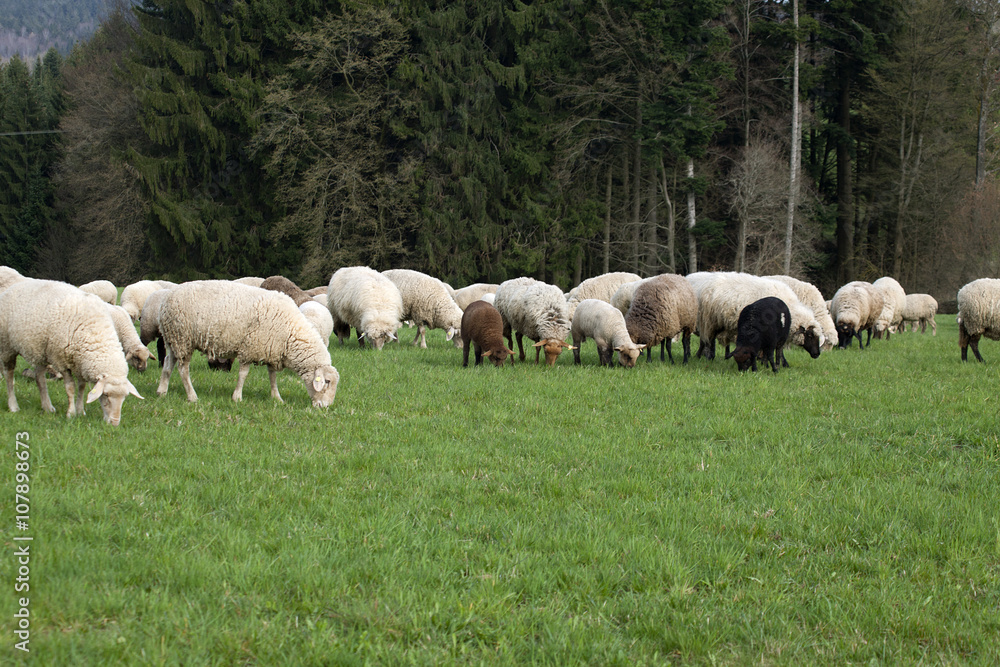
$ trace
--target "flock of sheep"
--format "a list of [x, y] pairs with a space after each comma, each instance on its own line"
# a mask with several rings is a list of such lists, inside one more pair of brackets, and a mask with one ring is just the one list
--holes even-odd
[[[360, 345], [381, 349], [407, 323], [418, 327], [412, 344], [426, 347], [426, 329], [442, 329], [462, 352], [465, 366], [472, 351], [477, 365], [485, 358], [500, 367], [512, 356], [515, 337], [521, 361], [525, 360], [524, 337], [534, 342], [537, 364], [543, 351], [550, 367], [564, 350], [573, 350], [577, 365], [586, 339], [594, 340], [600, 365], [613, 365], [616, 351], [620, 365], [633, 368], [644, 349], [648, 360], [659, 343], [661, 360], [673, 359], [671, 342], [682, 342], [684, 364], [691, 358], [690, 334], [699, 335], [699, 356], [713, 360], [717, 341], [742, 371], [764, 357], [775, 372], [784, 361], [783, 346], [798, 345], [817, 358], [821, 349], [850, 346], [853, 338], [889, 336], [891, 332], [930, 325], [934, 334], [937, 302], [927, 294], [905, 294], [899, 283], [890, 277], [844, 284], [828, 302], [814, 285], [786, 276], [761, 277], [737, 272], [700, 272], [685, 276], [665, 274], [644, 279], [633, 273], [615, 272], [585, 280], [567, 294], [556, 286], [522, 276], [499, 284], [478, 283], [457, 290], [432, 276], [403, 268], [379, 272], [365, 266], [337, 269], [326, 286], [303, 290], [284, 277], [194, 281], [181, 284], [146, 280], [124, 287], [119, 303], [117, 287], [105, 280], [76, 287], [62, 282], [27, 278], [7, 267], [0, 267], [0, 359], [3, 363], [9, 410], [18, 411], [13, 375], [18, 354], [31, 365], [44, 411], [55, 412], [47, 392], [46, 375], [62, 377], [69, 401], [68, 416], [83, 415], [85, 404], [99, 400], [107, 422], [118, 425], [123, 401], [129, 394], [142, 398], [127, 377], [129, 366], [143, 372], [151, 359], [162, 366], [157, 395], [165, 395], [175, 366], [189, 401], [198, 400], [188, 372], [194, 350], [204, 353], [211, 367], [229, 369], [234, 359], [240, 368], [232, 400], [239, 401], [251, 364], [267, 365], [272, 396], [280, 401], [275, 374], [287, 366], [301, 378], [315, 408], [331, 405], [340, 379], [330, 359], [329, 339], [335, 333], [343, 346], [354, 328]], [[964, 361], [970, 346], [979, 361], [978, 340], [983, 336], [1000, 341], [1000, 280], [982, 279], [968, 284], [958, 292], [961, 354]], [[158, 358], [147, 347], [156, 341]]]

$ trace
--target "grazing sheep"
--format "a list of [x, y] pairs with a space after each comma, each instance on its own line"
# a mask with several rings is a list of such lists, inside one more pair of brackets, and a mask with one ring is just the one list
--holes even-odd
[[324, 342], [328, 347], [330, 337], [333, 330], [333, 318], [326, 306], [311, 299], [299, 305], [299, 309], [305, 316], [307, 320], [317, 331]]
[[[70, 284], [45, 280], [25, 280], [9, 286], [0, 296], [0, 357], [6, 377], [9, 410], [17, 413], [18, 407], [14, 391], [14, 370], [18, 354], [37, 369], [50, 368], [53, 372], [62, 374], [69, 404], [67, 417], [85, 414], [85, 404], [100, 399], [105, 422], [120, 425], [122, 401], [130, 394], [142, 398], [127, 378], [128, 366], [107, 305], [97, 296], [85, 293]], [[39, 371], [36, 378], [44, 411], [55, 412], [48, 394], [45, 373]], [[92, 381], [95, 386], [88, 394], [84, 394], [85, 387]]]
[[932, 335], [936, 336], [936, 323], [934, 319], [939, 303], [929, 294], [916, 293], [918, 294], [907, 294], [899, 331], [904, 331], [907, 323], [911, 324], [911, 331], [915, 331], [919, 323], [920, 333], [925, 333], [928, 321], [932, 328]]
[[594, 340], [597, 347], [600, 365], [613, 366], [613, 352], [618, 351], [620, 364], [627, 368], [633, 368], [645, 345], [634, 343], [627, 330], [625, 317], [620, 310], [605, 301], [597, 299], [585, 299], [577, 303], [571, 329], [574, 347], [574, 363], [581, 364], [580, 348], [588, 337]]
[[839, 341], [836, 326], [830, 313], [828, 303], [823, 297], [819, 289], [809, 282], [783, 275], [773, 275], [766, 278], [779, 281], [791, 288], [800, 302], [812, 310], [821, 326], [824, 339], [823, 349], [830, 349], [838, 345]]
[[507, 339], [509, 348], [513, 347], [512, 332], [516, 332], [520, 359], [525, 360], [522, 338], [526, 336], [535, 342], [537, 364], [539, 360], [539, 354], [544, 347], [547, 366], [552, 366], [563, 349], [573, 347], [565, 342], [570, 330], [570, 319], [564, 293], [556, 286], [525, 277], [504, 281], [496, 291], [495, 306], [504, 320], [504, 335]]
[[308, 301], [312, 300], [312, 296], [307, 293], [300, 288], [292, 281], [283, 276], [276, 275], [266, 278], [259, 286], [260, 288], [275, 291], [286, 294], [294, 301], [297, 307]]
[[243, 277], [232, 281], [244, 285], [255, 287], [260, 287], [265, 279], [258, 277]]
[[482, 296], [479, 300], [483, 301], [491, 305], [494, 305], [496, 296], [495, 293], [487, 293]]
[[126, 311], [133, 321], [137, 321], [140, 317], [145, 300], [154, 292], [166, 288], [175, 287], [177, 283], [161, 280], [157, 281], [149, 280], [142, 280], [127, 286], [123, 290], [121, 295], [120, 304]]
[[481, 365], [483, 357], [487, 357], [496, 367], [502, 367], [509, 356], [513, 365], [513, 352], [503, 343], [503, 320], [498, 310], [492, 305], [481, 299], [471, 302], [463, 313], [460, 329], [463, 340], [463, 367], [467, 367], [470, 349], [474, 348], [475, 366]]
[[427, 348], [425, 336], [427, 328], [446, 330], [446, 340], [453, 340], [456, 347], [462, 347], [460, 329], [463, 311], [451, 296], [445, 284], [436, 278], [420, 272], [406, 269], [391, 269], [381, 273], [394, 283], [401, 294], [403, 305], [402, 319], [414, 322], [417, 327], [417, 334], [412, 344]]
[[817, 358], [825, 341], [820, 324], [812, 310], [800, 302], [791, 288], [781, 282], [742, 273], [726, 273], [714, 278], [702, 287], [698, 302], [698, 333], [705, 345], [703, 353], [706, 358], [713, 359], [715, 355], [715, 343], [717, 339], [728, 347], [736, 340], [739, 315], [746, 306], [764, 297], [773, 296], [783, 300], [790, 310], [791, 321], [788, 343], [803, 347], [813, 358]]
[[106, 280], [97, 280], [78, 286], [82, 291], [96, 295], [104, 301], [115, 306], [118, 296], [117, 289], [114, 284]]
[[386, 340], [397, 340], [395, 332], [401, 327], [403, 318], [403, 305], [401, 293], [394, 283], [380, 273], [368, 267], [358, 266], [338, 269], [331, 278], [327, 294], [327, 305], [334, 319], [334, 330], [339, 337], [345, 326], [352, 327], [357, 331], [359, 345], [364, 347], [366, 337], [375, 349], [381, 350]]
[[166, 362], [166, 357], [169, 353], [159, 332], [159, 317], [161, 305], [170, 289], [162, 289], [154, 292], [147, 297], [140, 314], [140, 330], [139, 335], [141, 343], [146, 347], [155, 340], [157, 345], [157, 356], [162, 367]]
[[499, 286], [498, 284], [480, 283], [476, 283], [466, 287], [456, 290], [453, 298], [463, 311], [473, 302], [480, 299], [486, 294], [490, 293], [495, 294]]
[[691, 285], [683, 276], [672, 274], [663, 274], [641, 282], [636, 289], [630, 307], [624, 318], [628, 332], [635, 343], [645, 345], [647, 354], [647, 362], [651, 361], [652, 346], [661, 345], [661, 361], [665, 361], [664, 348], [672, 363], [671, 341], [676, 336], [681, 335], [683, 348], [683, 363], [688, 363], [690, 356], [690, 337], [696, 326], [698, 309], [696, 294]]
[[14, 283], [25, 280], [27, 279], [14, 269], [6, 266], [0, 266], [0, 291], [2, 291]]
[[311, 297], [324, 296], [324, 298], [327, 293], [327, 286], [323, 286], [315, 287], [308, 290], [305, 290], [306, 294], [310, 295]]
[[120, 306], [108, 304], [107, 308], [115, 327], [116, 333], [122, 346], [128, 364], [140, 372], [144, 372], [147, 367], [147, 362], [151, 358], [156, 362], [156, 358], [151, 355], [145, 344], [141, 343], [140, 335], [136, 332], [134, 324], [126, 311]]
[[883, 301], [883, 306], [875, 327], [876, 333], [876, 338], [881, 338], [883, 333], [888, 341], [892, 331], [901, 323], [906, 301], [905, 291], [897, 281], [890, 277], [881, 277], [871, 285], [882, 293]]
[[774, 373], [778, 373], [778, 361], [787, 366], [783, 353], [783, 349], [787, 341], [791, 324], [791, 316], [787, 303], [776, 297], [765, 297], [746, 306], [740, 313], [734, 351], [726, 354], [725, 359], [735, 358], [738, 370], [744, 371], [750, 368], [756, 373], [758, 355], [763, 355], [764, 360], [769, 363]]
[[962, 361], [967, 361], [967, 351], [970, 346], [978, 362], [984, 362], [978, 350], [979, 340], [983, 335], [992, 340], [1000, 340], [1000, 280], [984, 278], [970, 282], [960, 289], [957, 296], [959, 332], [959, 340]]
[[831, 314], [837, 327], [840, 347], [845, 349], [850, 347], [853, 337], [857, 338], [860, 348], [866, 347], [862, 342], [862, 332], [868, 331], [867, 344], [870, 344], [873, 328], [882, 312], [883, 306], [883, 298], [880, 290], [875, 289], [871, 284], [863, 281], [853, 281], [843, 286], [835, 293], [831, 303]]
[[618, 309], [623, 315], [627, 313], [630, 306], [636, 289], [644, 280], [637, 280], [622, 284], [615, 292], [609, 301], [609, 303]]
[[171, 353], [164, 364], [157, 393], [161, 396], [167, 393], [172, 366], [176, 362], [189, 402], [198, 401], [190, 379], [189, 367], [193, 350], [198, 349], [211, 358], [236, 358], [240, 364], [233, 401], [242, 401], [242, 388], [252, 363], [268, 365], [271, 396], [281, 402], [276, 381], [277, 372], [286, 367], [291, 368], [304, 383], [314, 407], [328, 407], [335, 397], [340, 375], [331, 364], [329, 351], [317, 332], [287, 295], [227, 281], [210, 280], [189, 282], [170, 290], [160, 306], [160, 332]]
[[610, 303], [612, 297], [623, 284], [629, 283], [642, 279], [639, 275], [633, 273], [619, 272], [613, 272], [604, 274], [584, 280], [566, 295], [566, 299], [570, 307], [570, 318], [574, 317], [576, 308], [583, 300], [592, 298]]

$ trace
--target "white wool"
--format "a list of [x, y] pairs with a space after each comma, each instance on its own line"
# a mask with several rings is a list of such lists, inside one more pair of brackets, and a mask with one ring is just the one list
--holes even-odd
[[367, 267], [357, 266], [338, 269], [331, 278], [327, 293], [327, 305], [333, 317], [336, 331], [338, 322], [354, 328], [358, 333], [360, 342], [364, 343], [363, 337], [371, 341], [375, 349], [381, 349], [385, 342], [396, 338], [396, 331], [402, 326], [403, 314], [402, 295], [393, 282], [379, 272]]
[[160, 280], [142, 280], [127, 286], [123, 290], [121, 295], [120, 304], [126, 311], [134, 322], [139, 320], [146, 300], [152, 293], [159, 290], [176, 286], [176, 283]]
[[570, 317], [572, 318], [579, 303], [586, 299], [596, 299], [610, 303], [613, 295], [623, 284], [632, 282], [642, 279], [638, 274], [623, 272], [611, 272], [584, 280], [567, 294], [566, 298], [570, 308]]
[[403, 304], [403, 314], [402, 319], [414, 322], [419, 329], [413, 343], [426, 349], [425, 334], [426, 328], [445, 330], [448, 340], [455, 340], [457, 344], [461, 342], [460, 329], [463, 311], [451, 296], [445, 283], [436, 278], [420, 272], [406, 269], [393, 269], [382, 272], [399, 289]]
[[504, 320], [505, 330], [513, 330], [536, 342], [544, 340], [556, 340], [563, 341], [569, 336], [570, 326], [569, 310], [563, 293], [557, 286], [544, 283], [530, 278], [522, 277], [506, 281], [500, 285], [497, 291], [494, 304]]
[[[629, 336], [623, 314], [611, 304], [599, 299], [584, 299], [577, 304], [576, 310], [571, 329], [574, 344], [578, 349], [587, 338], [594, 340], [600, 356], [606, 360], [611, 360], [613, 350], [619, 351], [619, 359], [623, 366], [632, 367], [641, 353], [642, 346], [636, 345]], [[580, 350], [574, 350], [575, 359], [579, 364]]]
[[905, 292], [899, 283], [891, 277], [881, 277], [871, 285], [882, 293], [883, 305], [876, 324], [876, 331], [884, 331], [892, 327], [898, 326], [902, 319], [905, 306]]
[[320, 335], [321, 339], [328, 345], [333, 329], [333, 318], [326, 306], [314, 300], [300, 304], [299, 309], [306, 317], [309, 322], [317, 331]]
[[828, 348], [837, 346], [839, 340], [835, 324], [826, 301], [817, 287], [808, 282], [784, 275], [775, 275], [766, 277], [782, 282], [790, 287], [801, 303], [811, 309], [821, 326], [825, 341], [824, 347]]
[[82, 291], [96, 295], [104, 301], [115, 306], [118, 296], [117, 289], [114, 284], [106, 280], [95, 280], [79, 286]]
[[463, 311], [474, 301], [479, 300], [486, 294], [494, 294], [499, 286], [498, 284], [482, 283], [477, 283], [455, 290], [453, 297], [456, 302]]

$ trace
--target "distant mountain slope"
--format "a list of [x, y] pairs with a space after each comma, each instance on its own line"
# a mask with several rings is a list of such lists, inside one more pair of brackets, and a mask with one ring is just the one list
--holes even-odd
[[7, 60], [16, 54], [29, 61], [46, 52], [49, 48], [54, 47], [64, 54], [68, 52], [75, 41], [88, 39], [97, 28], [101, 16], [107, 13], [108, 0], [0, 0], [0, 59]]

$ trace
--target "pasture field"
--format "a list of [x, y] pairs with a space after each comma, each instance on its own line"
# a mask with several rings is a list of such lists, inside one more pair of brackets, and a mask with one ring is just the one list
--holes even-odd
[[[425, 351], [408, 346], [415, 329], [400, 332], [404, 343], [376, 352], [331, 343], [341, 382], [334, 406], [314, 411], [299, 379], [286, 370], [278, 378], [285, 405], [270, 400], [265, 369], [252, 370], [240, 405], [230, 401], [237, 374], [210, 372], [199, 355], [191, 367], [199, 403], [187, 404], [176, 373], [167, 397], [157, 398], [158, 366], [131, 378], [146, 400], [126, 399], [120, 428], [104, 425], [96, 403], [84, 418], [66, 421], [62, 385], [50, 385], [58, 415], [42, 415], [34, 383], [18, 379], [19, 413], [0, 412], [4, 441], [0, 573], [0, 663], [15, 658], [41, 665], [600, 664], [1000, 664], [1000, 426], [997, 416], [1000, 344], [983, 341], [984, 364], [960, 362], [954, 316], [940, 315], [938, 336], [907, 334], [811, 360], [801, 349], [788, 352], [789, 370], [740, 374], [732, 361], [640, 364], [635, 370], [599, 368], [592, 341], [584, 344], [582, 368], [565, 352], [555, 366], [461, 367], [461, 353], [432, 331]], [[15, 433], [30, 433], [30, 594], [15, 592], [15, 444]], [[18, 598], [30, 597], [30, 655], [14, 650]]]

